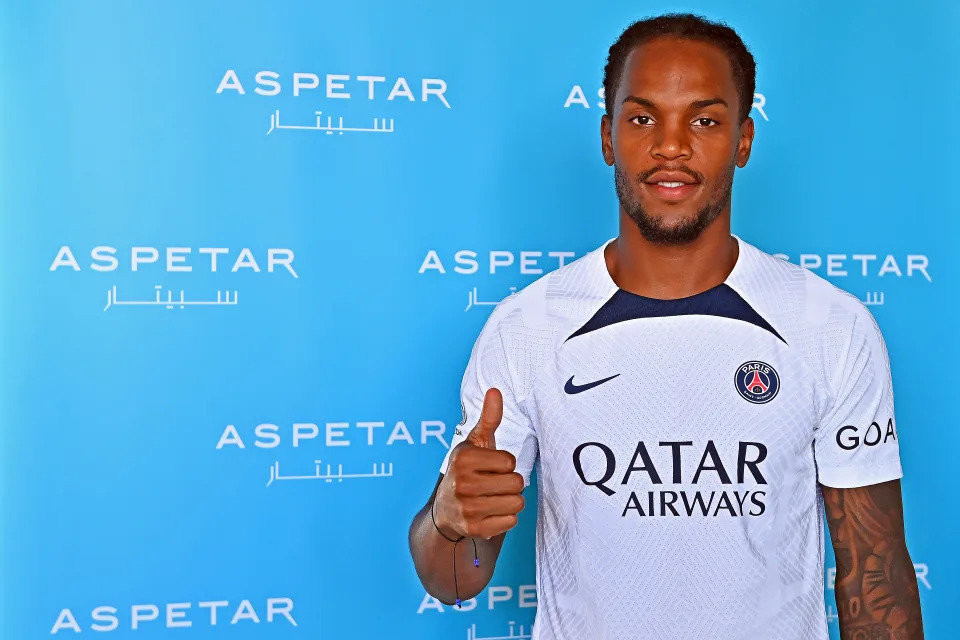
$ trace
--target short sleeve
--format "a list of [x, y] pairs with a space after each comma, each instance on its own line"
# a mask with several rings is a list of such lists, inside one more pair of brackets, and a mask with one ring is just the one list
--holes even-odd
[[819, 482], [826, 486], [838, 488], [859, 487], [901, 478], [902, 472], [894, 407], [892, 379], [888, 353], [881, 332], [869, 310], [858, 302], [852, 316], [852, 325], [846, 349], [842, 351], [830, 382], [829, 401], [815, 436], [815, 455]]
[[450, 447], [441, 463], [440, 472], [445, 474], [449, 462], [450, 454], [455, 446], [463, 441], [479, 420], [485, 394], [492, 387], [499, 389], [503, 398], [503, 419], [496, 432], [496, 448], [509, 451], [516, 457], [516, 471], [524, 477], [524, 486], [529, 486], [531, 473], [537, 456], [538, 445], [535, 431], [515, 393], [514, 377], [504, 346], [503, 336], [496, 317], [501, 314], [494, 312], [474, 344], [462, 381], [460, 393], [462, 420], [455, 430]]

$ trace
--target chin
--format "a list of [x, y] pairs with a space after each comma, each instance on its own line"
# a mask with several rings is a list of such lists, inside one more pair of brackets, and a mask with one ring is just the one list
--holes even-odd
[[686, 213], [679, 213], [675, 211], [671, 211], [667, 213], [655, 213], [650, 216], [651, 220], [656, 227], [665, 231], [673, 231], [688, 226], [696, 221], [697, 217], [696, 212]]
[[702, 225], [698, 224], [698, 214], [681, 215], [674, 211], [666, 215], [657, 216], [657, 214], [634, 214], [630, 216], [639, 228], [641, 233], [647, 240], [656, 244], [669, 245], [675, 245], [686, 244], [696, 239], [703, 231]]

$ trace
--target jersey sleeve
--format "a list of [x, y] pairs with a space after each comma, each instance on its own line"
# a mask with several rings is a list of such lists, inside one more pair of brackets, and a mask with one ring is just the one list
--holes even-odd
[[529, 486], [531, 473], [537, 456], [538, 445], [535, 431], [516, 395], [515, 376], [505, 350], [502, 330], [496, 318], [503, 309], [497, 309], [488, 321], [475, 342], [462, 379], [460, 393], [462, 420], [456, 428], [449, 448], [440, 467], [440, 473], [446, 473], [450, 455], [454, 447], [463, 441], [479, 420], [485, 394], [492, 387], [499, 389], [503, 398], [503, 417], [495, 435], [497, 448], [508, 451], [516, 457], [516, 471], [523, 476], [525, 486]]
[[815, 455], [819, 482], [825, 486], [843, 488], [864, 486], [901, 478], [902, 472], [894, 409], [893, 389], [889, 358], [882, 334], [869, 310], [857, 301], [852, 317], [852, 327], [846, 347], [841, 353], [829, 384], [831, 390], [824, 415], [815, 435]]

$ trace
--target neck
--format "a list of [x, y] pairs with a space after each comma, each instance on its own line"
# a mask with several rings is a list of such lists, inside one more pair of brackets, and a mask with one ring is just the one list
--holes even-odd
[[682, 245], [660, 245], [649, 242], [641, 234], [635, 222], [621, 210], [618, 238], [608, 245], [604, 255], [609, 273], [618, 287], [626, 291], [651, 298], [672, 299], [691, 296], [723, 283], [729, 275], [737, 261], [739, 249], [737, 242], [730, 234], [730, 216], [728, 211], [721, 215], [691, 243]]

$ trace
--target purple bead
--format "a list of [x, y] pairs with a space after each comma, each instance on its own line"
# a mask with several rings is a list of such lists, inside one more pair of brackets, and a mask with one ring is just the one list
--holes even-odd
[[476, 557], [474, 563], [476, 567], [479, 567], [479, 559], [477, 558]]
[[461, 599], [457, 598], [456, 601], [457, 606], [460, 607], [461, 605]]

